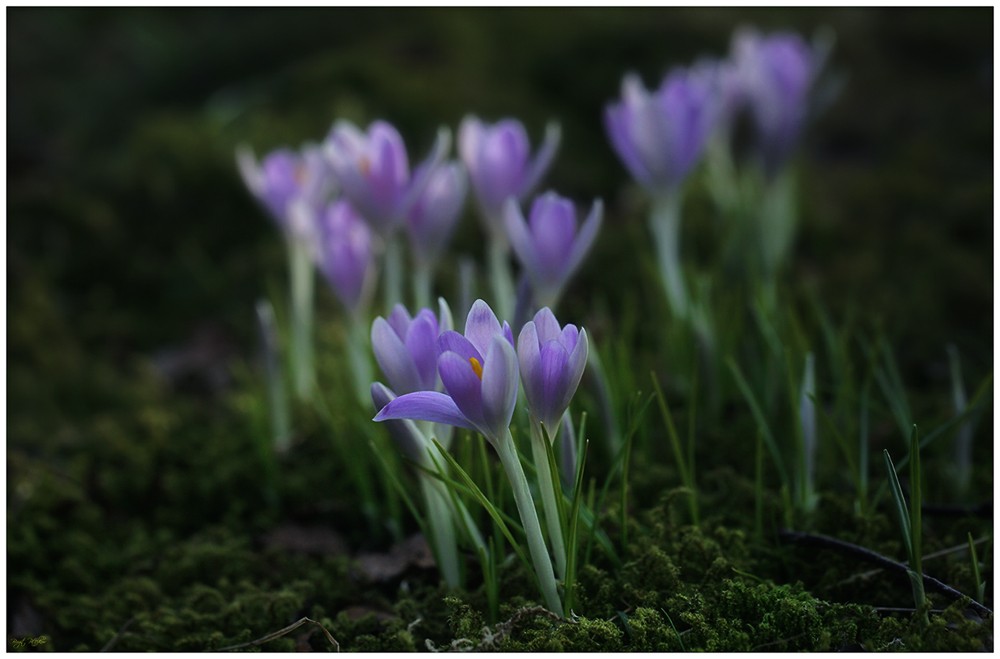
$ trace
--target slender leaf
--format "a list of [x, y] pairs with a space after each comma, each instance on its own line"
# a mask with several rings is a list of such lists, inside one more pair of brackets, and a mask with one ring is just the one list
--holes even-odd
[[784, 484], [788, 484], [788, 476], [775, 439], [768, 425], [765, 417], [739, 367], [730, 355], [726, 361], [733, 375], [737, 385], [747, 402], [769, 449], [779, 474], [780, 481]]
[[900, 485], [898, 479], [896, 471], [887, 449], [884, 449], [884, 456], [889, 482], [895, 505], [894, 510], [904, 538], [908, 559], [912, 566], [914, 558], [909, 514], [906, 502]]

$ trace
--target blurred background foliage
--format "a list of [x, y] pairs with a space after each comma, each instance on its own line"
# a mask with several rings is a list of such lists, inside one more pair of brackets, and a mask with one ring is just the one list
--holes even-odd
[[[601, 196], [608, 209], [598, 244], [566, 296], [567, 315], [602, 332], [595, 305], [613, 318], [635, 303], [640, 327], [647, 304], [640, 286], [656, 287], [639, 265], [652, 259], [636, 191], [605, 138], [600, 115], [627, 71], [637, 71], [650, 87], [672, 66], [727, 54], [733, 28], [795, 29], [809, 39], [820, 27], [831, 27], [837, 40], [828, 66], [845, 80], [841, 93], [808, 129], [800, 153], [801, 222], [789, 280], [814, 289], [837, 320], [852, 311], [867, 330], [883, 321], [909, 388], [932, 391], [941, 401], [949, 388], [946, 343], [957, 344], [969, 386], [983, 379], [993, 362], [993, 9], [428, 8], [278, 9], [12, 8], [7, 10], [7, 398], [9, 526], [18, 567], [56, 565], [52, 583], [79, 571], [82, 591], [103, 573], [85, 559], [45, 553], [64, 522], [112, 535], [131, 533], [135, 514], [184, 536], [205, 521], [235, 520], [262, 503], [253, 471], [242, 470], [231, 458], [247, 448], [238, 416], [211, 395], [232, 380], [227, 364], [252, 360], [258, 350], [252, 304], [285, 277], [285, 248], [277, 230], [253, 202], [235, 170], [234, 148], [246, 142], [261, 156], [274, 147], [321, 140], [337, 117], [364, 124], [381, 117], [400, 128], [414, 165], [428, 150], [440, 123], [454, 129], [469, 111], [490, 122], [509, 115], [523, 121], [536, 145], [549, 118], [562, 122], [563, 146], [544, 185], [584, 203]], [[292, 460], [315, 467], [309, 474], [289, 469], [288, 499], [313, 511], [316, 487], [335, 492], [350, 486], [314, 469], [331, 460], [317, 445], [305, 445]], [[692, 255], [712, 250], [718, 230], [706, 192], [694, 189], [685, 220]], [[36, 457], [55, 467], [55, 476], [84, 492], [32, 499]], [[469, 209], [456, 237], [455, 251], [481, 255], [481, 232]], [[29, 538], [15, 526], [31, 511], [53, 510], [59, 523]], [[94, 517], [90, 509], [57, 506], [81, 496], [102, 507], [108, 518]], [[322, 287], [317, 299], [329, 318], [340, 312]], [[438, 274], [444, 293], [453, 293], [453, 263]], [[137, 546], [155, 545], [164, 539], [146, 529]], [[178, 345], [195, 365], [177, 366]], [[188, 473], [212, 474], [186, 483]]]

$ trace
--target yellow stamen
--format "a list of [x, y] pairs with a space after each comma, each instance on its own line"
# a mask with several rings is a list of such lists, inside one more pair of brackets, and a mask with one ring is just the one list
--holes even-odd
[[482, 380], [483, 374], [483, 370], [482, 366], [479, 361], [475, 358], [469, 358], [470, 363], [474, 371], [480, 380]]

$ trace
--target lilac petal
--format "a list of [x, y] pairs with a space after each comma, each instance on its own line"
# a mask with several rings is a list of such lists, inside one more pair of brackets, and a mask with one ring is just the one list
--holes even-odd
[[525, 269], [532, 274], [537, 273], [541, 267], [535, 245], [524, 218], [519, 208], [516, 199], [509, 196], [503, 207], [503, 217], [507, 235], [513, 250]]
[[568, 352], [572, 352], [576, 348], [579, 335], [579, 330], [575, 325], [567, 324], [563, 329], [559, 336], [558, 341]]
[[452, 398], [442, 393], [430, 391], [421, 391], [400, 396], [391, 401], [372, 419], [378, 422], [395, 419], [410, 419], [443, 423], [472, 430], [478, 430], [460, 410]]
[[444, 353], [439, 357], [438, 364], [439, 372], [446, 391], [457, 407], [470, 423], [482, 432], [485, 427], [482, 392], [482, 382], [470, 363], [469, 359], [465, 358], [454, 352], [449, 351]]
[[478, 177], [474, 182], [482, 202], [487, 208], [499, 210], [507, 196], [519, 194], [525, 175], [525, 170], [530, 149], [527, 133], [519, 121], [508, 119], [499, 122], [486, 132], [476, 155], [479, 170]]
[[633, 146], [629, 128], [630, 122], [629, 111], [624, 103], [614, 103], [607, 106], [604, 113], [604, 122], [605, 128], [614, 149], [625, 165], [631, 175], [642, 184], [648, 187], [652, 184], [649, 175]]
[[601, 225], [603, 216], [603, 202], [598, 198], [593, 205], [591, 211], [577, 235], [569, 256], [564, 275], [564, 279], [569, 279], [579, 267], [589, 251], [596, 237]]
[[519, 335], [517, 345], [517, 352], [519, 367], [526, 397], [529, 402], [538, 396], [531, 376], [540, 360], [540, 346], [534, 321], [528, 321], [523, 327]]
[[[446, 156], [451, 144], [451, 132], [447, 127], [441, 126], [438, 131], [432, 150], [427, 157], [418, 167], [409, 183], [409, 186], [400, 201], [399, 213], [403, 216], [409, 213], [425, 191], [433, 176], [437, 171]], [[461, 198], [464, 200], [464, 190]]]
[[263, 195], [264, 188], [263, 175], [259, 167], [254, 154], [251, 148], [245, 145], [240, 145], [236, 150], [236, 159], [239, 172], [244, 183], [249, 190], [254, 196], [259, 197]]
[[543, 142], [525, 178], [518, 196], [522, 201], [539, 182], [550, 166], [557, 152], [561, 139], [561, 128], [558, 122], [550, 122], [547, 126]]
[[559, 324], [550, 308], [545, 307], [536, 313], [533, 319], [536, 328], [539, 344], [543, 345], [549, 341], [556, 340], [559, 338], [561, 331]]
[[[426, 448], [426, 441], [412, 420], [406, 419], [391, 419], [384, 422], [386, 426], [397, 445], [407, 458], [421, 464], [425, 458]], [[382, 383], [376, 382], [371, 384], [370, 391], [376, 410], [381, 411], [391, 402], [398, 397]]]
[[406, 349], [412, 360], [419, 375], [420, 388], [426, 390], [436, 390], [437, 374], [437, 321], [427, 309], [421, 311], [411, 324], [406, 335], [405, 343]]
[[471, 176], [475, 179], [479, 172], [477, 155], [481, 148], [485, 126], [476, 116], [468, 115], [462, 121], [459, 128], [458, 149], [460, 156]]
[[469, 359], [474, 358], [482, 364], [484, 360], [482, 355], [473, 345], [469, 340], [457, 332], [450, 330], [441, 333], [437, 340], [436, 348], [438, 356], [446, 352], [454, 352], [464, 359]]
[[589, 342], [586, 329], [580, 330], [574, 347], [570, 353], [567, 365], [565, 378], [568, 386], [564, 398], [560, 403], [561, 409], [565, 410], [568, 406], [579, 385], [588, 360]]
[[513, 333], [511, 328], [507, 321], [504, 321], [503, 325], [502, 332], [503, 337], [507, 339], [508, 343], [513, 347], [514, 343]]
[[470, 309], [465, 326], [465, 336], [481, 355], [487, 355], [492, 337], [501, 332], [501, 326], [492, 309], [482, 299], [477, 299]]
[[566, 377], [566, 369], [569, 357], [567, 351], [556, 341], [549, 341], [540, 349], [540, 359], [530, 377], [536, 392], [536, 397], [528, 402], [537, 416], [551, 431], [565, 410], [561, 405], [566, 398], [569, 384]]
[[530, 227], [540, 268], [536, 272], [536, 276], [549, 285], [556, 285], [563, 280], [577, 228], [576, 213], [573, 203], [569, 200], [558, 196], [553, 192], [549, 192], [536, 199], [531, 210]]
[[398, 303], [394, 305], [392, 312], [387, 319], [389, 325], [401, 339], [405, 338], [409, 327], [412, 321], [411, 317], [405, 307], [402, 304]]
[[486, 360], [482, 375], [481, 398], [482, 410], [486, 427], [496, 439], [502, 438], [510, 425], [517, 398], [518, 379], [518, 367], [517, 356], [511, 343], [500, 336], [494, 336]]
[[373, 323], [371, 333], [372, 346], [378, 363], [393, 389], [403, 394], [434, 388], [422, 386], [422, 378], [410, 353], [400, 338], [387, 321], [378, 316]]
[[447, 302], [443, 297], [438, 297], [439, 309], [439, 332], [453, 331], [454, 327], [454, 323], [450, 307]]

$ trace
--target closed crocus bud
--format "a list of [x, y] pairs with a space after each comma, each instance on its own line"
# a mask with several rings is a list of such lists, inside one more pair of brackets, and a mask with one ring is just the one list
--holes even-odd
[[492, 230], [502, 235], [499, 219], [504, 202], [511, 196], [523, 201], [550, 166], [558, 148], [561, 133], [558, 123], [552, 122], [547, 126], [545, 138], [534, 159], [530, 160], [530, 145], [527, 134], [522, 124], [514, 119], [505, 119], [493, 125], [486, 124], [474, 116], [466, 116], [459, 129], [458, 148], [462, 160], [468, 170], [478, 202]]
[[436, 261], [444, 251], [453, 233], [465, 201], [468, 187], [467, 178], [461, 163], [454, 161], [435, 167], [428, 175], [426, 185], [407, 215], [407, 228], [416, 260], [428, 266]]
[[437, 366], [437, 340], [441, 333], [452, 329], [451, 312], [443, 298], [439, 300], [440, 310], [440, 319], [428, 308], [421, 309], [412, 319], [403, 305], [397, 304], [388, 318], [377, 317], [373, 323], [371, 331], [372, 346], [377, 360], [392, 389], [400, 395], [417, 391], [432, 391], [440, 389]]
[[604, 123], [613, 147], [634, 178], [655, 194], [669, 192], [680, 185], [702, 155], [708, 137], [718, 117], [718, 81], [713, 68], [700, 66], [690, 69], [676, 68], [668, 74], [658, 90], [652, 93], [646, 90], [637, 75], [629, 74], [623, 80], [621, 101], [610, 104], [605, 108]]
[[765, 169], [770, 175], [777, 171], [795, 148], [802, 130], [808, 111], [808, 97], [821, 65], [821, 59], [799, 35], [787, 31], [764, 36], [755, 30], [744, 28], [734, 34], [731, 53], [743, 102], [749, 107], [758, 135], [758, 142]]
[[319, 268], [343, 304], [354, 314], [358, 314], [366, 307], [371, 295], [376, 271], [371, 232], [366, 223], [348, 201], [342, 199], [327, 206], [320, 217], [318, 230], [319, 244], [317, 259]]
[[595, 201], [587, 218], [579, 230], [574, 203], [552, 192], [548, 192], [536, 199], [532, 205], [527, 223], [514, 199], [509, 199], [504, 208], [505, 225], [512, 249], [524, 268], [533, 286], [536, 302], [541, 306], [555, 306], [564, 286], [579, 267], [594, 241], [602, 221], [603, 207], [601, 200]]
[[[411, 177], [407, 152], [400, 133], [389, 122], [374, 121], [365, 134], [348, 121], [340, 120], [333, 127], [324, 144], [324, 153], [344, 194], [378, 234], [386, 236], [393, 232], [400, 224], [426, 183], [426, 177]], [[442, 129], [427, 162], [429, 166], [426, 173], [442, 158], [450, 140], [447, 129]]]
[[517, 353], [522, 383], [531, 415], [545, 426], [551, 440], [555, 439], [564, 413], [577, 389], [587, 362], [588, 352], [588, 341], [586, 331], [569, 324], [562, 328], [548, 307], [542, 309], [522, 329], [518, 338]]
[[293, 220], [291, 207], [294, 202], [304, 203], [317, 211], [334, 190], [335, 183], [318, 147], [308, 144], [299, 152], [285, 148], [270, 152], [259, 165], [251, 149], [245, 146], [237, 149], [237, 164], [242, 178], [250, 191], [266, 209], [286, 235], [292, 235], [307, 240], [311, 239], [311, 233], [301, 236], [300, 231], [303, 227]]

